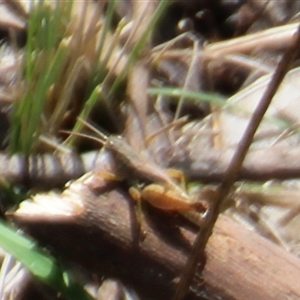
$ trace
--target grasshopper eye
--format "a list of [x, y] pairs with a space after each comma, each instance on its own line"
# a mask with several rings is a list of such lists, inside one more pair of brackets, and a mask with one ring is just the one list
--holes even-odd
[[120, 136], [111, 136], [107, 139], [106, 144], [106, 148], [112, 149], [110, 150], [123, 149], [124, 147], [124, 141], [122, 137]]

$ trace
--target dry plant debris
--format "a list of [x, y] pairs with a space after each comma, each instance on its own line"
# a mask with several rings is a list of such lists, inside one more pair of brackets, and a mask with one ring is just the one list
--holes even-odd
[[[60, 131], [67, 130], [81, 131], [82, 127], [76, 117], [87, 119], [111, 133], [122, 135], [134, 153], [140, 153], [164, 171], [170, 167], [182, 170], [188, 183], [195, 180], [194, 193], [214, 190], [223, 177], [248, 121], [269, 81], [284, 50], [290, 46], [297, 24], [298, 1], [274, 1], [174, 1], [168, 5], [159, 21], [155, 19], [155, 13], [164, 6], [163, 1], [127, 1], [75, 2], [69, 21], [61, 24], [62, 37], [57, 46], [58, 52], [36, 52], [31, 58], [37, 67], [32, 74], [24, 67], [24, 35], [34, 6], [24, 7], [22, 2], [3, 1], [0, 5], [0, 9], [7, 12], [8, 19], [0, 20], [0, 35], [5, 41], [1, 48], [0, 73], [1, 142], [2, 146], [0, 171], [3, 183], [24, 184], [30, 196], [15, 210], [10, 209], [7, 216], [32, 235], [40, 244], [50, 248], [53, 254], [63, 258], [79, 275], [81, 281], [93, 286], [101, 283], [102, 279], [117, 278], [114, 284], [107, 284], [110, 294], [115, 289], [127, 299], [171, 299], [199, 226], [177, 214], [167, 214], [143, 204], [143, 219], [146, 229], [144, 242], [137, 239], [134, 204], [128, 193], [128, 187], [137, 184], [147, 184], [153, 181], [134, 175], [131, 168], [121, 182], [107, 180], [107, 174], [119, 172], [114, 155], [96, 144], [68, 138]], [[196, 277], [190, 290], [189, 299], [281, 299], [287, 295], [296, 300], [300, 295], [295, 279], [299, 273], [299, 235], [296, 229], [299, 222], [299, 185], [300, 167], [295, 160], [299, 146], [298, 85], [299, 69], [295, 68], [287, 74], [257, 133], [232, 191], [222, 209], [223, 213], [206, 248], [207, 261], [201, 278]], [[6, 136], [12, 140], [12, 124], [17, 124], [15, 110], [10, 108], [24, 96], [25, 101], [41, 94], [44, 102], [38, 115], [31, 118], [36, 120], [29, 142], [22, 155], [19, 147], [13, 156], [8, 155]], [[67, 49], [55, 81], [37, 80], [42, 76], [44, 55], [49, 58]], [[92, 293], [94, 298], [105, 299], [106, 285]], [[35, 5], [44, 5], [50, 11], [59, 2], [35, 1]], [[3, 299], [10, 298], [13, 292], [8, 285], [2, 285]], [[47, 88], [42, 91], [34, 89], [34, 81], [44, 83]], [[26, 294], [36, 290], [31, 288], [16, 298], [26, 300]], [[17, 130], [26, 126], [24, 113]], [[66, 184], [62, 191], [53, 191], [48, 188], [60, 188]], [[272, 264], [276, 264], [277, 273], [271, 272]], [[4, 203], [4, 211], [12, 205]], [[236, 225], [233, 220], [240, 222], [245, 226]], [[30, 73], [32, 82], [25, 75]], [[35, 188], [44, 189], [36, 193]]]

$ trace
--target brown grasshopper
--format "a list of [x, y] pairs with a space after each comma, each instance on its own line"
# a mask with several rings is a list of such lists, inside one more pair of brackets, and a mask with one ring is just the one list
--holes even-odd
[[[205, 203], [199, 200], [197, 201], [191, 201], [193, 200], [183, 187], [174, 180], [169, 174], [176, 174], [176, 177], [183, 177], [182, 173], [177, 170], [168, 171], [160, 167], [153, 162], [150, 162], [148, 157], [134, 150], [122, 137], [113, 135], [109, 136], [106, 135], [85, 121], [81, 120], [84, 125], [100, 137], [93, 137], [82, 134], [76, 134], [102, 143], [105, 149], [111, 152], [117, 163], [117, 171], [116, 178], [123, 179], [130, 181], [133, 179], [140, 181], [145, 182], [140, 190], [132, 187], [129, 190], [130, 195], [137, 201], [143, 200], [148, 202], [153, 206], [162, 210], [182, 212], [193, 210], [203, 212], [207, 210]], [[128, 178], [129, 173], [132, 178]]]

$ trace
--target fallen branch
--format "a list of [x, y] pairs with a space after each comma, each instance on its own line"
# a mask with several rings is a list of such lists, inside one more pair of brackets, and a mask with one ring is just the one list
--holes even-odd
[[[133, 287], [143, 298], [148, 297], [155, 299], [170, 299], [174, 293], [176, 283], [191, 249], [196, 230], [191, 224], [177, 216], [164, 214], [148, 206], [142, 226], [146, 233], [143, 240], [138, 243], [137, 226], [131, 200], [123, 192], [116, 190], [110, 192], [106, 195], [98, 196], [96, 187], [92, 190], [83, 186], [79, 189], [78, 183], [66, 189], [62, 194], [39, 195], [34, 209], [30, 200], [23, 202], [12, 218], [39, 241], [68, 260], [75, 261], [100, 278], [112, 277], [121, 279], [124, 283]], [[221, 216], [217, 223], [212, 237], [207, 246], [207, 262], [202, 278], [196, 278], [189, 299], [199, 299], [196, 297], [206, 297], [210, 299], [285, 299], [298, 299], [300, 295], [300, 287], [297, 282], [300, 275], [300, 262], [297, 258], [265, 239], [235, 223], [227, 217]], [[67, 207], [73, 207], [73, 211], [59, 206], [62, 213], [51, 214], [47, 200], [55, 207], [60, 200]]]

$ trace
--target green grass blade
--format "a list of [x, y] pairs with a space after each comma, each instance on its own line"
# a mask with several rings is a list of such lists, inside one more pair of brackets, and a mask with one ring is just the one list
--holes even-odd
[[[80, 120], [85, 120], [87, 119], [95, 104], [100, 99], [102, 92], [101, 86], [99, 85], [95, 87], [95, 88], [86, 102], [84, 108], [81, 112], [74, 126], [73, 131], [75, 133], [80, 132], [83, 126], [84, 126]], [[72, 146], [76, 137], [75, 135], [71, 135], [65, 140], [65, 144], [69, 146], [70, 147]]]
[[31, 153], [35, 145], [35, 141], [37, 140], [37, 135], [39, 126], [39, 122], [44, 106], [46, 100], [46, 96], [50, 87], [55, 81], [62, 69], [66, 56], [67, 47], [62, 43], [53, 58], [52, 63], [48, 68], [37, 80], [35, 87], [32, 89], [28, 88], [22, 99], [16, 102], [13, 107], [10, 132], [10, 138], [9, 149], [10, 153], [22, 152], [28, 155]]
[[171, 97], [175, 97], [178, 98], [183, 97], [195, 100], [196, 101], [201, 101], [222, 106], [226, 103], [226, 98], [219, 95], [213, 93], [201, 92], [197, 92], [189, 90], [185, 90], [180, 88], [166, 87], [162, 87], [160, 88], [148, 88], [147, 92], [151, 95], [163, 95]]
[[33, 241], [17, 233], [1, 221], [0, 222], [0, 246], [20, 261], [27, 267], [30, 272], [40, 280], [45, 282], [55, 289], [68, 299], [73, 300], [90, 300], [92, 299], [82, 287], [78, 284], [73, 282], [72, 277], [68, 272], [63, 270], [51, 256], [37, 247]]

